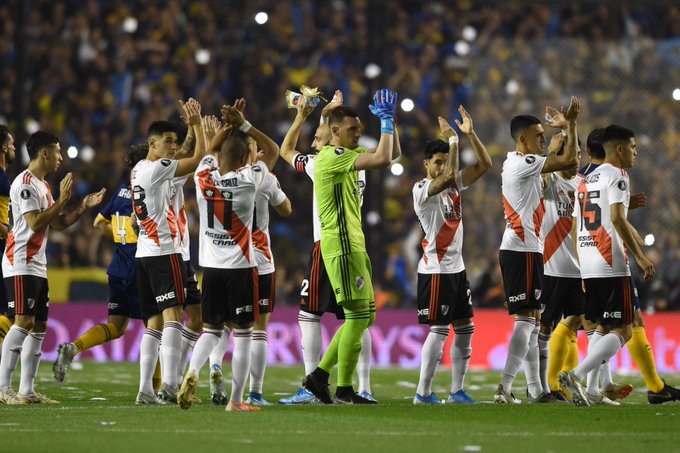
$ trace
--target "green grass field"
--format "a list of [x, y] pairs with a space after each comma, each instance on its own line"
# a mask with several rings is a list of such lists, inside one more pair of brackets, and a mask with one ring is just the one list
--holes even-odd
[[[636, 386], [636, 392], [619, 407], [581, 407], [548, 405], [503, 406], [490, 404], [499, 376], [497, 372], [470, 372], [467, 379], [468, 392], [481, 403], [475, 406], [413, 406], [412, 400], [418, 375], [416, 370], [380, 369], [372, 371], [373, 390], [381, 404], [377, 406], [276, 406], [265, 408], [259, 413], [226, 413], [223, 406], [212, 406], [208, 400], [207, 366], [196, 394], [208, 402], [182, 412], [177, 406], [137, 407], [133, 403], [137, 390], [138, 368], [136, 364], [82, 362], [82, 370], [69, 370], [64, 384], [53, 382], [50, 363], [43, 363], [38, 377], [37, 390], [61, 401], [59, 406], [0, 406], [0, 452], [106, 452], [127, 453], [135, 451], [156, 452], [192, 452], [243, 449], [247, 451], [335, 452], [374, 451], [494, 451], [549, 452], [585, 450], [612, 451], [680, 451], [680, 402], [653, 407], [647, 403], [642, 381], [637, 377], [620, 377]], [[297, 390], [303, 369], [271, 367], [267, 370], [265, 398], [274, 401]], [[448, 393], [449, 370], [441, 369], [435, 379], [434, 391], [442, 397]], [[515, 386], [516, 394], [524, 392], [523, 380], [519, 377]]]

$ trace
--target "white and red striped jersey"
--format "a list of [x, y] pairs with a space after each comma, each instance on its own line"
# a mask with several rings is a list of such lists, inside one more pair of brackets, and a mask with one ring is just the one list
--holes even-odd
[[567, 278], [580, 278], [581, 276], [573, 241], [570, 235], [573, 223], [574, 197], [580, 181], [579, 176], [568, 180], [555, 173], [551, 173], [547, 175], [547, 183], [543, 190], [545, 205], [545, 213], [542, 224], [540, 238], [543, 244], [544, 275]]
[[269, 172], [265, 163], [258, 161], [255, 165], [243, 167], [237, 170], [221, 175], [218, 169], [217, 159], [212, 156], [205, 156], [197, 169], [194, 177], [196, 184], [196, 194], [200, 217], [199, 254], [199, 264], [203, 267], [228, 269], [256, 267], [256, 261], [251, 231], [252, 231], [256, 192], [265, 180]]
[[[317, 155], [315, 154], [297, 154], [293, 161], [293, 166], [297, 172], [307, 174], [314, 184], [314, 174]], [[316, 196], [316, 191], [312, 189], [313, 203], [313, 235], [315, 243], [320, 241], [320, 235], [321, 227], [318, 212], [318, 208]], [[359, 190], [361, 190], [362, 201], [363, 203], [363, 192], [366, 186], [366, 181], [365, 170], [360, 170], [358, 175], [359, 181]]]
[[611, 205], [621, 203], [624, 207], [624, 212], [627, 217], [630, 198], [629, 177], [625, 170], [617, 168], [609, 164], [602, 164], [591, 173], [581, 179], [578, 187], [574, 212], [577, 224], [577, 251], [579, 258], [582, 278], [604, 278], [626, 276], [631, 275], [625, 246], [622, 239], [616, 231], [611, 219]]
[[269, 203], [273, 206], [278, 206], [286, 200], [286, 194], [283, 192], [277, 179], [272, 173], [268, 173], [263, 182], [257, 191], [255, 201], [255, 210], [252, 234], [256, 260], [259, 275], [269, 274], [275, 271], [274, 260], [271, 248], [271, 239], [269, 231]]
[[13, 220], [13, 224], [6, 240], [6, 246], [2, 261], [2, 269], [4, 277], [10, 277], [16, 275], [31, 275], [47, 279], [46, 268], [46, 257], [45, 253], [47, 242], [47, 236], [49, 225], [40, 231], [33, 231], [29, 226], [24, 217], [25, 213], [35, 211], [42, 212], [50, 208], [54, 202], [48, 182], [39, 179], [28, 170], [25, 170], [14, 179], [10, 189], [11, 211]]
[[181, 253], [183, 261], [190, 261], [190, 241], [185, 207], [184, 186], [190, 175], [187, 175], [173, 179], [173, 187], [171, 195], [171, 207], [174, 212], [177, 224], [178, 240], [178, 253]]
[[433, 196], [428, 196], [428, 189], [434, 179], [424, 179], [415, 184], [412, 190], [415, 211], [425, 235], [422, 243], [423, 255], [418, 264], [417, 272], [421, 274], [456, 273], [462, 272], [465, 268], [462, 255], [463, 235], [462, 210], [462, 200], [461, 191], [465, 189], [462, 182], [462, 172], [458, 172], [455, 180], [448, 188]]
[[525, 155], [515, 151], [507, 154], [507, 157], [503, 164], [502, 175], [502, 200], [506, 222], [506, 228], [504, 232], [500, 249], [505, 250], [542, 253], [543, 248], [540, 238], [540, 231], [545, 208], [542, 191], [541, 173], [547, 157], [530, 154]]
[[179, 161], [168, 159], [161, 159], [153, 161], [144, 159], [140, 161], [133, 169], [131, 173], [131, 183], [133, 194], [133, 206], [136, 216], [139, 229], [136, 257], [160, 256], [179, 253], [179, 245], [176, 215], [171, 202], [171, 197], [174, 192], [173, 182]]

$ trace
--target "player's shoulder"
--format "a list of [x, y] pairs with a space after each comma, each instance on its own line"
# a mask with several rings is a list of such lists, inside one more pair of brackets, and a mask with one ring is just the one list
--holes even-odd
[[430, 180], [426, 178], [422, 178], [422, 179], [416, 182], [411, 190], [415, 193], [417, 193], [423, 190], [428, 184], [431, 180]]

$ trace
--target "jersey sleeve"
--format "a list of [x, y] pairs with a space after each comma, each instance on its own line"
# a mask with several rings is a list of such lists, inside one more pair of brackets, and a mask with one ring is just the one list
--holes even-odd
[[40, 211], [40, 202], [39, 195], [35, 188], [31, 185], [27, 185], [21, 184], [18, 191], [19, 196], [17, 200], [18, 202], [20, 213], [23, 214], [33, 211]]
[[428, 195], [429, 186], [433, 180], [429, 179], [424, 179], [419, 182], [415, 184], [412, 190], [414, 203], [414, 206], [420, 206], [427, 202], [429, 199], [433, 198]]
[[254, 182], [258, 190], [259, 190], [266, 181], [270, 173], [268, 168], [266, 164], [262, 161], [257, 161], [255, 164], [249, 167], [250, 172]]
[[629, 199], [629, 182], [627, 177], [618, 171], [617, 174], [610, 177], [607, 187], [609, 202], [610, 200], [610, 205], [620, 203], [627, 204]]
[[463, 191], [467, 189], [469, 187], [464, 185], [463, 180], [463, 173], [461, 169], [456, 175], [456, 177], [454, 181], [457, 188], [461, 191]]
[[[104, 219], [108, 222], [110, 222], [110, 219], [112, 215], [113, 207], [115, 200], [117, 195], [114, 195], [109, 201], [101, 210], [99, 213], [98, 217], [102, 217]], [[120, 193], [120, 186], [117, 190], [116, 194]]]
[[300, 173], [307, 173], [307, 166], [310, 161], [310, 156], [299, 153], [293, 158], [292, 164], [295, 170]]
[[272, 206], [278, 206], [284, 202], [286, 198], [286, 194], [282, 190], [278, 180], [274, 175], [270, 173], [263, 183], [263, 188], [260, 189], [264, 192], [269, 201]]
[[154, 162], [154, 166], [152, 176], [152, 184], [157, 184], [166, 180], [171, 180], [175, 178], [175, 174], [180, 160], [163, 159], [159, 159], [161, 160]]
[[545, 164], [546, 157], [537, 155], [529, 154], [531, 155], [522, 156], [513, 162], [511, 170], [514, 175], [518, 178], [527, 178], [540, 175]]

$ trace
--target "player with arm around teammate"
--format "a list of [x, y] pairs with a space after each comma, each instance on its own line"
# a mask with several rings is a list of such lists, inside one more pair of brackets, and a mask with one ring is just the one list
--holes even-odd
[[425, 234], [423, 242], [423, 255], [418, 266], [418, 319], [421, 324], [428, 324], [430, 331], [422, 347], [420, 377], [416, 393], [413, 400], [413, 404], [439, 404], [444, 403], [431, 390], [431, 384], [449, 332], [449, 325], [453, 325], [455, 336], [451, 350], [452, 370], [451, 390], [447, 402], [455, 404], [474, 404], [475, 402], [464, 390], [463, 383], [471, 355], [471, 342], [474, 331], [471, 292], [462, 257], [463, 233], [461, 192], [472, 184], [491, 168], [491, 159], [486, 149], [475, 133], [470, 116], [461, 105], [459, 111], [463, 122], [456, 121], [458, 128], [470, 138], [477, 160], [475, 164], [463, 170], [459, 171], [458, 136], [443, 117], [438, 118], [443, 137], [448, 140], [448, 145], [440, 139], [426, 143], [424, 165], [428, 176], [413, 186], [414, 209]]

